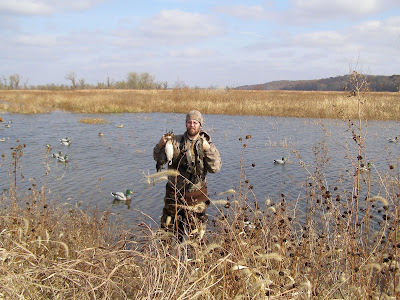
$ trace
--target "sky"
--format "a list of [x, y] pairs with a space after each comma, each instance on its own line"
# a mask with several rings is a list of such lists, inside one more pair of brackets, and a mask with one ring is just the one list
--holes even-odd
[[167, 82], [169, 88], [183, 83], [190, 87], [234, 87], [280, 80], [304, 80], [326, 78], [349, 74], [352, 70], [371, 75], [387, 75], [400, 74], [400, 0], [272, 0], [267, 1], [205, 0], [140, 0], [0, 0], [0, 80], [18, 73], [22, 82], [28, 85], [51, 84], [69, 84], [68, 75], [72, 73], [89, 84], [104, 83], [109, 79], [115, 82], [125, 80], [130, 72], [149, 73], [156, 82]]

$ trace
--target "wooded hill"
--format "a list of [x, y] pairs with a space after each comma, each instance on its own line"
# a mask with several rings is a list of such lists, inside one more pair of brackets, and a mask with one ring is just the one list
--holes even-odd
[[[349, 83], [349, 75], [340, 76], [313, 80], [285, 80], [268, 82], [263, 84], [246, 85], [233, 88], [237, 90], [293, 90], [316, 91], [338, 91], [351, 90]], [[399, 92], [400, 86], [400, 75], [385, 76], [377, 75], [364, 75], [364, 76], [369, 84], [370, 91], [385, 92]]]

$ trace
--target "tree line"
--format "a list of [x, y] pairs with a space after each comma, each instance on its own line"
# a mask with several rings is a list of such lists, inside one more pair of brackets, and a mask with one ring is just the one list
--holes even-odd
[[65, 74], [65, 79], [69, 83], [57, 85], [52, 83], [41, 85], [28, 85], [28, 80], [23, 80], [23, 77], [17, 73], [7, 76], [3, 76], [0, 82], [0, 90], [18, 90], [22, 89], [43, 90], [71, 90], [94, 89], [168, 89], [168, 84], [166, 81], [162, 82], [157, 82], [153, 76], [146, 72], [142, 73], [132, 72], [128, 73], [125, 80], [115, 81], [109, 78], [104, 82], [99, 82], [96, 84], [87, 84], [84, 78], [80, 78], [73, 72]]

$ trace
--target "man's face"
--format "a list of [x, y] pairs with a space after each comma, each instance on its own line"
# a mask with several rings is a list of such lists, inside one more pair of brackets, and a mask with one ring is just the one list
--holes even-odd
[[201, 126], [199, 122], [195, 120], [190, 120], [186, 121], [186, 127], [189, 137], [193, 137], [197, 135], [200, 131]]

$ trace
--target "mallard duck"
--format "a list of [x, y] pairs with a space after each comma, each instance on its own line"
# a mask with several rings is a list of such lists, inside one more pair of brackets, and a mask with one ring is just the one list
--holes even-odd
[[101, 138], [102, 137], [104, 136], [103, 132], [99, 132], [98, 134]]
[[278, 159], [274, 160], [274, 163], [277, 164], [285, 164], [286, 160], [285, 156], [284, 158], [283, 156], [282, 159]]
[[116, 125], [117, 128], [123, 128], [123, 124], [118, 124], [120, 125]]
[[60, 139], [60, 142], [62, 145], [69, 146], [71, 142], [68, 137], [64, 139]]
[[6, 138], [0, 138], [0, 142], [5, 142], [6, 140]]
[[173, 147], [172, 141], [174, 137], [174, 134], [171, 132], [170, 132], [165, 135], [167, 140], [166, 142], [165, 149], [166, 156], [168, 164], [168, 165], [172, 165], [172, 161], [174, 152]]
[[130, 195], [134, 193], [131, 190], [127, 189], [125, 193], [125, 194], [122, 192], [111, 192], [111, 194], [114, 198], [114, 200], [124, 201], [131, 200], [131, 196]]
[[397, 136], [394, 138], [388, 138], [388, 142], [395, 143], [399, 142], [398, 141], [398, 137]]
[[5, 125], [6, 128], [10, 128], [10, 125], [8, 124]]
[[61, 156], [60, 156], [56, 159], [60, 162], [62, 162], [67, 163], [68, 161], [68, 155], [63, 156], [65, 157]]
[[53, 158], [57, 158], [58, 159], [61, 155], [62, 157], [62, 152], [61, 151], [58, 153], [53, 153], [52, 156]]

